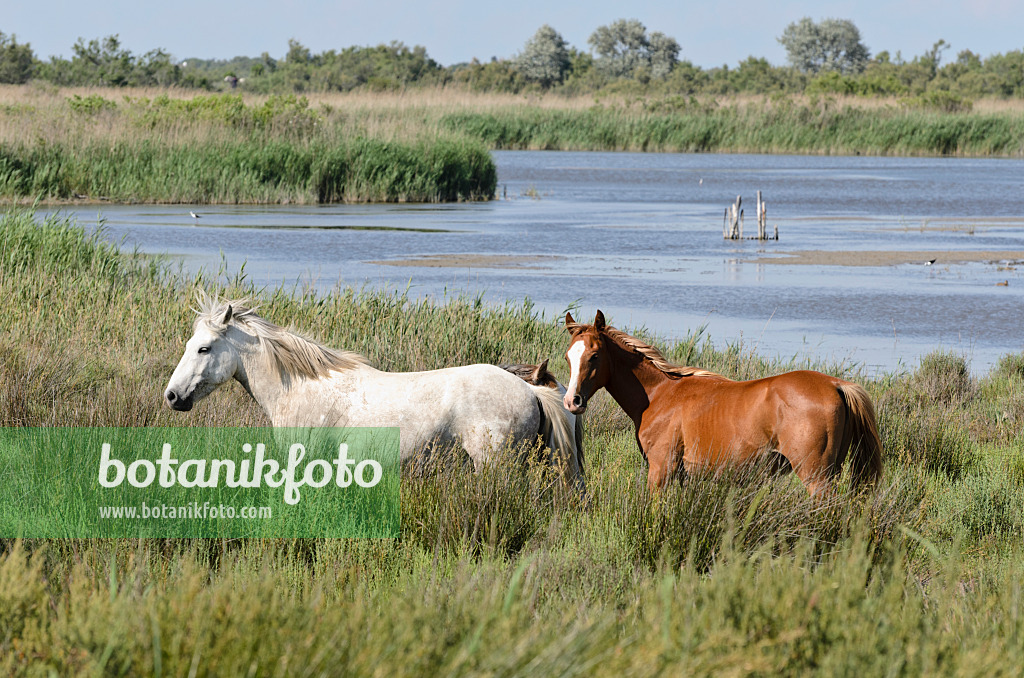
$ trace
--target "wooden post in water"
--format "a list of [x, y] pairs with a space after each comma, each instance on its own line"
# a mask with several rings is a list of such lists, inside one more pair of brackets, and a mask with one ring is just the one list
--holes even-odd
[[723, 235], [725, 239], [740, 239], [742, 236], [742, 226], [743, 212], [741, 208], [742, 196], [737, 196], [736, 202], [725, 211], [725, 220], [723, 228]]
[[758, 234], [758, 240], [767, 240], [766, 206], [762, 199], [762, 193], [759, 189], [757, 192], [757, 212]]
[[742, 229], [740, 221], [742, 214], [741, 203], [742, 205], [742, 197], [738, 195], [735, 203], [732, 208], [733, 225], [732, 234], [732, 239], [739, 239], [742, 234]]
[[[743, 239], [744, 213], [742, 206], [742, 196], [737, 196], [735, 203], [725, 209], [723, 220], [723, 239]], [[757, 227], [757, 234], [756, 239], [763, 241], [769, 239], [767, 227], [767, 210], [761, 191], [757, 191], [756, 217]], [[775, 225], [774, 234], [774, 239], [778, 241], [778, 229]]]

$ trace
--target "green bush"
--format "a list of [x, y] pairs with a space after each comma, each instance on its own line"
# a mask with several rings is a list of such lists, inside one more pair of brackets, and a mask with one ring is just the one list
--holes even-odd
[[79, 114], [92, 115], [105, 110], [114, 110], [117, 106], [115, 102], [107, 100], [98, 95], [90, 95], [84, 98], [76, 94], [66, 100], [69, 106], [72, 111]]
[[970, 399], [974, 392], [974, 385], [966, 359], [962, 356], [945, 350], [936, 350], [920, 358], [920, 365], [914, 375], [914, 384], [926, 398], [943, 405], [959, 405]]
[[1009, 379], [1024, 379], [1024, 353], [1013, 353], [1002, 356], [999, 360], [993, 372], [993, 376], [1002, 376]]
[[879, 399], [877, 410], [880, 435], [887, 458], [912, 465], [919, 465], [931, 473], [938, 473], [955, 480], [975, 468], [979, 461], [977, 452], [965, 427], [944, 408], [934, 406], [940, 401], [915, 387], [916, 377], [912, 383], [901, 381], [893, 383]]
[[930, 90], [919, 96], [903, 100], [903, 104], [909, 108], [947, 113], [969, 113], [973, 108], [973, 101], [959, 94], [943, 90]]

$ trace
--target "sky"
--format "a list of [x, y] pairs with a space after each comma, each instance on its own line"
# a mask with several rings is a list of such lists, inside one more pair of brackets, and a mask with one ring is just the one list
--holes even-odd
[[542, 24], [550, 24], [574, 47], [588, 51], [587, 38], [598, 27], [620, 18], [637, 18], [649, 29], [675, 38], [682, 48], [680, 57], [702, 67], [735, 66], [749, 56], [762, 57], [775, 65], [785, 65], [785, 52], [776, 40], [787, 25], [806, 16], [816, 21], [827, 18], [852, 19], [872, 55], [885, 50], [909, 60], [926, 52], [940, 38], [952, 46], [944, 56], [947, 61], [966, 48], [984, 57], [1024, 48], [1024, 3], [1014, 0], [865, 0], [841, 2], [794, 0], [708, 0], [704, 2], [593, 0], [581, 3], [546, 0], [520, 0], [510, 4], [461, 0], [373, 0], [330, 2], [323, 0], [180, 0], [157, 3], [135, 0], [1, 0], [0, 32], [16, 35], [18, 43], [29, 43], [38, 57], [71, 56], [71, 47], [79, 37], [89, 40], [117, 33], [123, 46], [138, 56], [159, 46], [180, 61], [189, 57], [227, 59], [236, 56], [285, 55], [289, 39], [296, 39], [314, 52], [401, 41], [409, 46], [423, 45], [431, 58], [445, 66], [467, 61], [514, 57]]

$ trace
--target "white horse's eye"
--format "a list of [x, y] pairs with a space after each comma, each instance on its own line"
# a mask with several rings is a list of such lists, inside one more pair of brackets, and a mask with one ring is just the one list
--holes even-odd
[[208, 346], [203, 346], [198, 349], [198, 353], [201, 354], [205, 354], [210, 352], [210, 347]]

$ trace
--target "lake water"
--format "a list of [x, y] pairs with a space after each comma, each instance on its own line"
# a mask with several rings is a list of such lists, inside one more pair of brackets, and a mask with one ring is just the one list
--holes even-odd
[[[484, 204], [279, 206], [107, 206], [67, 210], [88, 226], [102, 217], [110, 237], [130, 247], [183, 260], [188, 270], [241, 267], [257, 284], [409, 288], [411, 296], [481, 295], [491, 303], [529, 298], [550, 317], [573, 307], [588, 321], [598, 307], [620, 328], [647, 327], [666, 339], [680, 338], [703, 324], [717, 345], [738, 340], [766, 355], [857, 362], [868, 372], [914, 367], [922, 354], [941, 347], [967, 355], [975, 372], [985, 372], [1002, 354], [1024, 350], [1022, 320], [1024, 277], [1010, 255], [960, 264], [963, 251], [1024, 253], [1024, 160], [544, 152], [496, 152], [500, 199]], [[869, 266], [763, 263], [792, 251], [848, 252], [842, 261], [860, 262], [859, 251], [938, 252], [932, 267], [908, 254], [908, 263]], [[755, 193], [761, 189], [767, 205], [769, 230], [778, 225], [779, 241], [723, 240], [723, 209], [742, 194], [747, 215], [745, 230], [753, 233]]]

